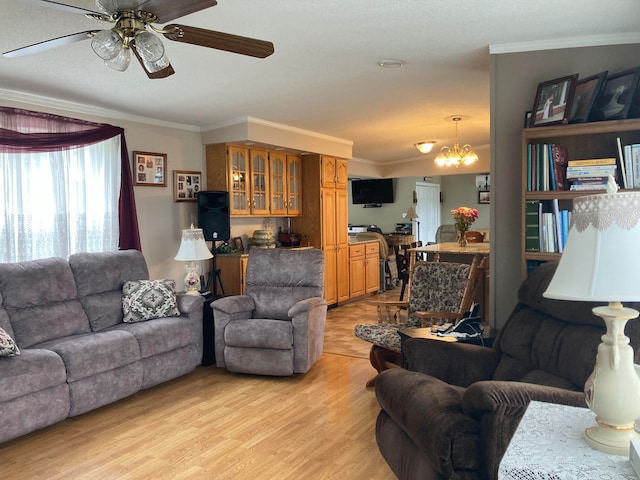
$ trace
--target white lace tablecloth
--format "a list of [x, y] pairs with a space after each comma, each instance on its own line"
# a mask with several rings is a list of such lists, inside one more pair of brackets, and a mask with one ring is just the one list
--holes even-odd
[[639, 480], [627, 457], [608, 454], [592, 448], [583, 440], [583, 433], [586, 428], [595, 425], [595, 414], [588, 409], [533, 401], [528, 407], [516, 431], [500, 464], [498, 479], [503, 480], [611, 480], [618, 479]]

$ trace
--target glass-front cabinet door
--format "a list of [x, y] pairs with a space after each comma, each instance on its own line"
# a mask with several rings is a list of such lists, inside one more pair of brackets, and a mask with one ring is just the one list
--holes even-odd
[[249, 204], [248, 178], [249, 174], [248, 161], [248, 149], [232, 146], [228, 146], [228, 156], [230, 167], [230, 213], [238, 215], [247, 215], [250, 213]]
[[271, 213], [274, 215], [287, 215], [287, 180], [286, 175], [287, 169], [286, 155], [281, 152], [269, 152], [270, 172], [271, 206]]
[[249, 150], [250, 162], [251, 184], [251, 203], [250, 207], [252, 215], [270, 215], [269, 207], [270, 203], [269, 194], [269, 186], [268, 155], [266, 151], [258, 150]]
[[302, 183], [301, 160], [300, 156], [291, 155], [286, 156], [287, 163], [287, 188], [288, 196], [287, 209], [288, 215], [300, 215], [302, 212], [302, 202], [301, 187]]

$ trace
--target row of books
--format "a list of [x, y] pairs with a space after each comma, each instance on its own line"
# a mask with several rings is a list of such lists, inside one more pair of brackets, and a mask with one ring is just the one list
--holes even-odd
[[618, 151], [622, 166], [622, 187], [631, 189], [632, 188], [640, 188], [640, 144], [621, 145], [620, 138], [617, 138]]
[[544, 191], [567, 190], [566, 176], [565, 178], [568, 159], [568, 153], [566, 147], [555, 144], [527, 144], [527, 191]]
[[552, 200], [527, 200], [525, 214], [525, 250], [529, 252], [537, 252], [562, 253], [568, 236], [571, 214], [570, 210], [560, 209], [558, 199]]
[[556, 144], [527, 144], [527, 191], [594, 190], [605, 190], [609, 175], [614, 177], [619, 186], [626, 188], [640, 188], [640, 144], [635, 144], [622, 146], [618, 137], [619, 159], [612, 157], [607, 158], [575, 159], [569, 160], [567, 148]]

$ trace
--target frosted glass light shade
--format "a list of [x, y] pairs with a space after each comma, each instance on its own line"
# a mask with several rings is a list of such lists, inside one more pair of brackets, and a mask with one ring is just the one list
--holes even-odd
[[105, 64], [111, 68], [118, 71], [124, 71], [128, 68], [130, 61], [131, 53], [130, 48], [122, 48], [116, 57], [110, 60], [106, 60]]
[[91, 42], [91, 47], [96, 54], [105, 61], [114, 59], [118, 56], [122, 49], [122, 39], [116, 31], [112, 30], [102, 30], [95, 34]]
[[162, 58], [165, 50], [162, 42], [157, 36], [147, 31], [140, 31], [135, 37], [135, 45], [138, 53], [146, 63], [152, 64]]

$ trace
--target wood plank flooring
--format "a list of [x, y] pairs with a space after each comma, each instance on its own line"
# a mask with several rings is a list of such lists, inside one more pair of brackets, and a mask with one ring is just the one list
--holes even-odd
[[[307, 374], [284, 378], [234, 374], [217, 367], [199, 367], [189, 375], [142, 392], [116, 403], [0, 445], [0, 476], [11, 480], [137, 479], [272, 479], [287, 480], [310, 479], [355, 479], [385, 480], [396, 478], [382, 459], [375, 442], [375, 420], [379, 410], [374, 391], [363, 386], [375, 372], [368, 362], [369, 344], [354, 337], [353, 327], [356, 323], [375, 322], [375, 309], [364, 300], [332, 309], [328, 313], [325, 352], [320, 360]], [[386, 295], [397, 295], [397, 289]]]

